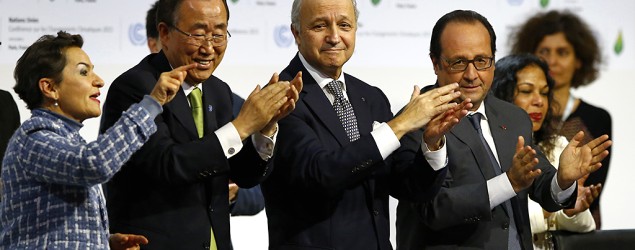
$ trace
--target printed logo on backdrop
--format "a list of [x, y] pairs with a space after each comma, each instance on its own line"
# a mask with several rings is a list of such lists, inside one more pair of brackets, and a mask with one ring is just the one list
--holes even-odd
[[134, 23], [129, 26], [128, 35], [129, 39], [131, 43], [132, 44], [136, 46], [144, 45], [146, 43], [145, 26], [141, 23]]
[[549, 0], [538, 0], [540, 1], [540, 5], [542, 8], [546, 8], [549, 4]]
[[274, 28], [274, 39], [277, 46], [281, 48], [285, 48], [290, 47], [294, 40], [294, 38], [291, 32], [290, 27], [289, 25], [279, 25]]
[[371, 0], [371, 3], [376, 6], [380, 4], [379, 3], [382, 1], [380, 0]]
[[508, 4], [511, 6], [518, 6], [523, 5], [521, 4], [525, 1], [523, 0], [508, 0]]
[[232, 0], [230, 1], [234, 4], [238, 2], [240, 0]]
[[620, 55], [622, 52], [624, 48], [623, 47], [623, 37], [621, 29], [618, 34], [618, 36], [614, 46], [614, 51], [616, 55]]

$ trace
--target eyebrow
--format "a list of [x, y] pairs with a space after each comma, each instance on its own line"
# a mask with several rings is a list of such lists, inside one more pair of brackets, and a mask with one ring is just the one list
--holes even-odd
[[77, 65], [77, 66], [82, 65], [83, 65], [91, 69], [95, 68], [93, 67], [95, 66], [84, 62], [79, 62]]
[[[207, 24], [203, 23], [196, 23], [193, 25], [194, 29], [207, 29], [209, 26]], [[220, 29], [227, 28], [227, 23], [220, 23], [213, 25], [213, 29]]]

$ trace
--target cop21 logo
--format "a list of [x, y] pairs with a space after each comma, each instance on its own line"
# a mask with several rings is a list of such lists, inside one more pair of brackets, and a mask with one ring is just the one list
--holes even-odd
[[130, 41], [132, 45], [139, 46], [145, 44], [146, 40], [145, 29], [144, 25], [140, 23], [131, 23], [129, 27], [128, 32], [128, 36]]
[[277, 46], [281, 48], [285, 48], [290, 46], [293, 42], [294, 38], [291, 32], [289, 25], [279, 25], [274, 28], [274, 40]]

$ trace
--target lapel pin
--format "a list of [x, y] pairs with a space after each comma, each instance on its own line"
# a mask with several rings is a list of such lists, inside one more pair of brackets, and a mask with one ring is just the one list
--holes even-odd
[[366, 101], [364, 97], [361, 98], [361, 99], [364, 103]]
[[500, 127], [504, 130], [506, 130], [507, 129], [505, 125], [501, 125]]
[[212, 105], [208, 105], [208, 112], [212, 112], [213, 110], [213, 106]]

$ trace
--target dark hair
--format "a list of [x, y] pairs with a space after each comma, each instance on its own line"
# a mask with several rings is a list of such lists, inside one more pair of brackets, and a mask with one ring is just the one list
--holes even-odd
[[541, 149], [546, 155], [550, 155], [555, 146], [556, 136], [555, 129], [552, 122], [553, 116], [553, 109], [556, 104], [553, 101], [553, 93], [555, 82], [552, 77], [548, 74], [549, 70], [548, 65], [539, 58], [531, 54], [518, 54], [507, 56], [497, 61], [492, 87], [492, 93], [497, 97], [513, 104], [518, 82], [517, 73], [529, 66], [536, 66], [540, 68], [545, 76], [549, 88], [548, 95], [548, 106], [547, 113], [539, 130], [533, 133], [534, 142], [536, 145], [542, 142]]
[[[176, 25], [178, 21], [178, 17], [177, 15], [178, 9], [183, 0], [158, 0], [158, 7], [156, 21], [157, 24], [163, 22], [170, 26]], [[224, 6], [227, 13], [227, 22], [229, 19], [230, 13], [227, 4], [227, 0], [222, 0]]]
[[63, 81], [62, 72], [66, 64], [66, 56], [64, 50], [70, 47], [77, 47], [81, 48], [83, 45], [83, 38], [79, 35], [72, 35], [63, 31], [58, 31], [57, 36], [49, 35], [45, 35], [39, 38], [35, 43], [28, 47], [22, 56], [18, 60], [14, 72], [14, 78], [17, 82], [13, 89], [27, 105], [27, 108], [32, 110], [41, 107], [43, 100], [43, 96], [39, 87], [39, 80], [43, 78], [51, 78], [55, 83], [59, 83]]
[[153, 4], [152, 4], [151, 8], [147, 11], [145, 27], [146, 29], [146, 37], [149, 38], [155, 38], [155, 39], [159, 37], [157, 26], [157, 17], [158, 1]]
[[468, 23], [472, 23], [479, 22], [486, 28], [489, 34], [490, 38], [490, 44], [492, 53], [496, 53], [496, 35], [491, 25], [485, 17], [474, 11], [470, 10], [456, 10], [442, 16], [436, 23], [433, 29], [431, 37], [430, 46], [430, 56], [436, 59], [439, 61], [441, 55], [442, 49], [441, 43], [440, 41], [441, 35], [447, 25], [452, 22]]
[[519, 28], [518, 32], [512, 36], [512, 53], [535, 53], [538, 44], [543, 40], [545, 36], [561, 32], [564, 34], [567, 40], [573, 46], [576, 57], [581, 63], [581, 67], [575, 71], [570, 85], [575, 88], [589, 84], [597, 79], [601, 62], [601, 52], [594, 36], [590, 29], [579, 17], [572, 13], [567, 11], [561, 12], [555, 10], [545, 13], [537, 14], [531, 18]]

